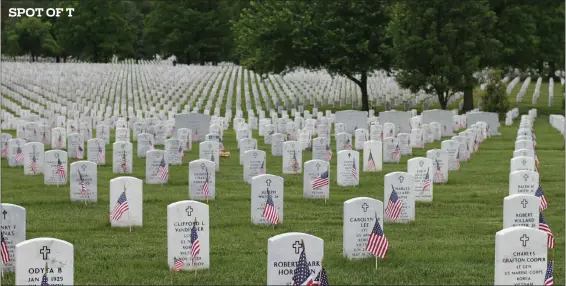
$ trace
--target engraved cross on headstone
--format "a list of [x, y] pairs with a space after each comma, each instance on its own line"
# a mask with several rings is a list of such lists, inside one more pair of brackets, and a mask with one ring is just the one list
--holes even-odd
[[521, 203], [523, 206], [523, 208], [527, 208], [526, 207], [528, 203], [529, 202], [525, 199], [524, 198], [521, 202]]
[[193, 209], [191, 206], [189, 206], [184, 210], [186, 211], [188, 216], [191, 216]]
[[403, 183], [404, 179], [404, 178], [405, 177], [401, 176], [399, 177], [398, 178], [400, 183]]
[[525, 182], [528, 180], [529, 176], [528, 174], [524, 174], [523, 179], [524, 177]]
[[302, 247], [301, 243], [299, 242], [301, 241], [295, 241], [293, 245], [291, 246], [295, 249], [295, 253], [298, 254], [299, 254], [300, 250]]
[[43, 256], [43, 260], [48, 260], [48, 254], [50, 253], [50, 249], [46, 246], [42, 246], [44, 247], [40, 250], [40, 254]]
[[350, 158], [351, 157], [351, 153], [348, 153], [348, 157]]
[[272, 181], [269, 179], [266, 180], [266, 185], [269, 186], [270, 186], [270, 185]]
[[5, 210], [2, 211], [3, 217], [3, 219], [6, 219], [6, 214], [9, 213]]
[[320, 169], [320, 165], [318, 162], [316, 165], [317, 171]]
[[520, 240], [522, 243], [523, 247], [526, 247], [527, 245], [528, 240], [529, 242], [529, 237], [525, 234], [523, 234], [523, 235], [520, 239]]
[[362, 206], [363, 211], [366, 212], [367, 212], [367, 210], [369, 207], [370, 206], [366, 203], [365, 202]]

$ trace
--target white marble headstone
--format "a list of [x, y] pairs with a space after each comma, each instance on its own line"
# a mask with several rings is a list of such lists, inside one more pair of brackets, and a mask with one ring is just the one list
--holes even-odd
[[[118, 177], [110, 180], [110, 192], [109, 199], [110, 203], [109, 208], [110, 213], [109, 218], [112, 227], [125, 227], [142, 226], [143, 222], [143, 180], [134, 177], [124, 176], [122, 177]], [[116, 208], [120, 199], [120, 198], [124, 193], [125, 195], [128, 207], [126, 208], [123, 202], [120, 207]]]
[[383, 217], [384, 213], [383, 202], [372, 198], [364, 197], [357, 197], [344, 202], [343, 213], [343, 256], [351, 260], [368, 258], [374, 255], [366, 249], [367, 242], [375, 224], [377, 219], [383, 231]]
[[192, 200], [214, 200], [216, 195], [215, 190], [215, 163], [209, 160], [201, 159], [200, 159], [189, 162], [189, 198]]
[[70, 243], [66, 241], [54, 238], [41, 237], [24, 241], [16, 245], [15, 255], [16, 259], [15, 264], [16, 272], [15, 285], [40, 285], [47, 263], [47, 277], [49, 285], [74, 285], [74, 246]]
[[329, 199], [330, 173], [330, 163], [326, 161], [322, 160], [311, 160], [304, 163], [303, 195], [305, 198], [318, 199]]
[[413, 175], [414, 181], [414, 193], [415, 201], [431, 202], [433, 199], [433, 185], [434, 167], [432, 159], [421, 157], [415, 157], [407, 161], [407, 172]]
[[503, 228], [507, 228], [517, 226], [523, 226], [538, 229], [539, 225], [539, 216], [540, 212], [539, 207], [541, 199], [533, 195], [521, 194], [514, 194], [504, 198], [503, 209]]
[[263, 212], [268, 196], [268, 191], [271, 196], [276, 210], [279, 216], [279, 223], [283, 224], [283, 212], [284, 180], [282, 177], [269, 174], [264, 174], [252, 178], [251, 185], [251, 219], [253, 224], [270, 224], [263, 216]]
[[[385, 204], [384, 217], [385, 221], [399, 223], [406, 223], [415, 220], [415, 210], [414, 187], [414, 176], [406, 172], [393, 172], [384, 176], [384, 206]], [[401, 202], [401, 207], [399, 211], [395, 206], [394, 201], [393, 191], [395, 191], [397, 197]], [[390, 200], [393, 203], [388, 213], [388, 208]], [[397, 218], [395, 217], [398, 212]]]
[[10, 259], [7, 263], [2, 263], [2, 269], [4, 273], [15, 271], [15, 248], [17, 244], [26, 240], [26, 209], [18, 205], [6, 203], [2, 203], [0, 208], [1, 224], [1, 229], [4, 235]]

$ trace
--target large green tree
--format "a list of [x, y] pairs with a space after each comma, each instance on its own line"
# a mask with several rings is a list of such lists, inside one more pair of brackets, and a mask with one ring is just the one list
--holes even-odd
[[34, 62], [38, 56], [55, 56], [59, 54], [60, 50], [59, 46], [50, 33], [51, 23], [42, 21], [40, 18], [21, 18], [14, 26], [9, 29], [3, 31], [3, 40], [6, 41], [3, 45], [7, 53], [11, 55], [29, 54]]
[[347, 77], [360, 87], [362, 98], [362, 110], [369, 110], [369, 101], [367, 87], [367, 80], [370, 73], [378, 69], [389, 69], [390, 57], [386, 46], [389, 40], [386, 34], [386, 27], [389, 21], [387, 1], [375, 0], [341, 1], [315, 0], [293, 1], [265, 0], [263, 1], [252, 1], [249, 8], [242, 11], [240, 18], [234, 25], [235, 40], [237, 45], [236, 52], [242, 65], [261, 74], [274, 73], [286, 73], [298, 67], [313, 69], [324, 69], [333, 75], [341, 75]]
[[487, 1], [481, 0], [444, 1], [430, 0], [420, 0], [420, 1], [402, 2], [396, 4], [393, 10], [392, 19], [389, 30], [394, 40], [393, 49], [395, 56], [395, 64], [398, 69], [397, 80], [401, 85], [414, 91], [422, 89], [430, 93], [436, 94], [442, 109], [447, 109], [448, 99], [457, 92], [464, 91], [464, 110], [469, 110], [473, 108], [473, 88], [476, 83], [473, 73], [480, 70], [485, 62], [496, 59], [499, 46], [492, 29], [496, 21], [495, 13], [490, 9]]
[[154, 54], [161, 54], [165, 56], [175, 55], [180, 63], [195, 63], [218, 62], [224, 60], [222, 56], [227, 47], [231, 42], [231, 36], [229, 23], [230, 19], [225, 0], [184, 0], [175, 2], [175, 6], [165, 1], [155, 2], [153, 9], [146, 18], [143, 37], [147, 50]]

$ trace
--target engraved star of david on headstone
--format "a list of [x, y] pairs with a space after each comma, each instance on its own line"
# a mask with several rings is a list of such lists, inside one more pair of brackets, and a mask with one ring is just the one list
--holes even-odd
[[401, 176], [399, 177], [398, 178], [399, 182], [402, 184], [404, 180], [404, 178], [405, 177]]
[[82, 166], [81, 164], [81, 170], [82, 168], [83, 172], [86, 170], [87, 166], [83, 164]]
[[210, 150], [212, 146], [209, 142], [208, 147]]

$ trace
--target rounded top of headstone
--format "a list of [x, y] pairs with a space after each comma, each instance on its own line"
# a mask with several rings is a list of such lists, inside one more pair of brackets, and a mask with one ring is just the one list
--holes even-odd
[[197, 205], [201, 207], [209, 208], [209, 205], [202, 202], [191, 200], [181, 200], [183, 201], [178, 201], [170, 204], [166, 207], [169, 208], [173, 208], [185, 205], [186, 204]]
[[309, 234], [298, 232], [287, 232], [289, 233], [285, 233], [273, 236], [268, 239], [268, 242], [270, 242], [274, 241], [288, 237], [297, 236], [304, 236], [309, 237], [315, 239], [322, 240], [322, 239], [316, 236]]

